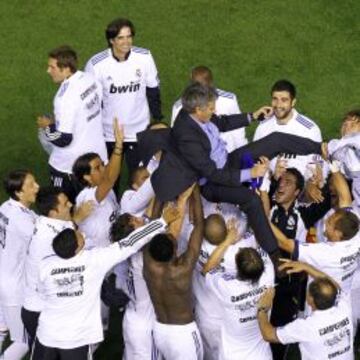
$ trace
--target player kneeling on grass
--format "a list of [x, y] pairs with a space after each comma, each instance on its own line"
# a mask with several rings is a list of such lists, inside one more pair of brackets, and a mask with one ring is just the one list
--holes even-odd
[[103, 341], [103, 332], [100, 311], [100, 290], [106, 273], [116, 264], [126, 259], [139, 250], [156, 235], [165, 231], [167, 225], [178, 218], [178, 210], [170, 209], [163, 213], [162, 218], [154, 220], [134, 231], [119, 243], [114, 243], [106, 247], [84, 250], [85, 240], [81, 233], [72, 229], [65, 229], [56, 236], [53, 241], [53, 247], [55, 254], [43, 260], [40, 266], [38, 288], [44, 301], [44, 306], [40, 315], [36, 341], [32, 353], [31, 360], [46, 360], [59, 358], [80, 360], [91, 359], [92, 355], [90, 345]]

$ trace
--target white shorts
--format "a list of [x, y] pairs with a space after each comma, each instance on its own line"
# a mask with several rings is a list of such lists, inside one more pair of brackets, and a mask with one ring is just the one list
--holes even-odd
[[27, 343], [27, 337], [24, 325], [21, 318], [21, 306], [2, 306], [3, 313], [5, 322], [8, 328], [10, 333], [10, 337], [12, 341]]
[[219, 360], [219, 352], [221, 332], [221, 324], [218, 322], [204, 321], [200, 321], [197, 319], [198, 328], [199, 328], [203, 344], [204, 354], [204, 360]]
[[159, 350], [166, 360], [203, 360], [203, 347], [201, 337], [197, 326], [194, 321], [185, 325], [181, 325], [163, 324], [155, 321], [154, 326], [154, 338], [156, 346]]
[[123, 327], [124, 349], [123, 360], [150, 360], [162, 359], [156, 348], [153, 338], [153, 324], [155, 319], [155, 315], [151, 316], [145, 311], [137, 311], [132, 307], [127, 306], [123, 320]]

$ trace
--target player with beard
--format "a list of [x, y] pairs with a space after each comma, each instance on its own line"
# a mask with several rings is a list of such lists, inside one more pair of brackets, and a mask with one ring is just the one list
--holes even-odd
[[[271, 99], [272, 113], [261, 122], [256, 129], [254, 136], [254, 141], [261, 139], [274, 132], [280, 132], [287, 133], [304, 137], [314, 141], [322, 141], [321, 131], [317, 125], [312, 120], [298, 112], [295, 107], [297, 101], [296, 96], [296, 88], [289, 80], [279, 80], [271, 87]], [[311, 155], [301, 156], [297, 155], [295, 158], [293, 157], [287, 161], [287, 167], [295, 167], [303, 174], [305, 174], [305, 180], [313, 174], [306, 171], [308, 164], [320, 161], [318, 157]], [[275, 167], [276, 160], [272, 160], [270, 166], [273, 171]]]

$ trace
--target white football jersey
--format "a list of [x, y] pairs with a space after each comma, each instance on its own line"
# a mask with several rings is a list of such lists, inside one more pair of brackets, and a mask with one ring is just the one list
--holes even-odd
[[138, 190], [134, 190], [130, 189], [124, 192], [120, 201], [120, 210], [121, 214], [128, 213], [135, 216], [142, 216], [144, 212], [149, 204], [151, 200], [155, 195], [154, 190], [152, 186], [150, 176], [141, 186]]
[[358, 263], [360, 258], [360, 234], [357, 234], [354, 238], [344, 241], [314, 243], [307, 243], [299, 244], [298, 255], [298, 260], [305, 262], [319, 269], [330, 276], [338, 283], [345, 294], [349, 294], [351, 290], [352, 282], [354, 274], [358, 267]]
[[70, 349], [90, 344], [94, 344], [103, 341], [103, 332], [100, 311], [100, 291], [103, 280], [107, 272], [116, 264], [126, 259], [138, 251], [157, 234], [165, 230], [166, 224], [163, 219], [155, 220], [133, 232], [120, 243], [115, 243], [103, 248], [95, 248], [88, 250], [83, 250], [70, 259], [62, 259], [55, 255], [48, 257], [41, 262], [38, 289], [45, 303], [39, 319], [37, 334], [39, 340], [44, 346], [66, 349]]
[[[290, 120], [284, 125], [278, 123], [275, 115], [259, 123], [256, 129], [253, 140], [259, 140], [274, 132], [286, 133], [307, 138], [314, 141], [321, 142], [322, 140], [321, 131], [314, 121], [303, 115], [298, 113], [295, 109], [292, 109], [293, 114]], [[316, 163], [320, 163], [321, 159], [317, 156], [312, 155], [300, 156], [298, 155], [294, 158], [287, 159], [287, 167], [295, 167], [307, 178], [311, 177], [311, 166]], [[270, 167], [273, 172], [276, 164], [276, 158], [271, 161]]]
[[146, 128], [150, 121], [150, 115], [148, 103], [146, 95], [146, 87], [152, 88], [160, 86], [156, 66], [152, 56], [149, 50], [137, 47], [133, 47], [126, 61], [119, 61], [114, 57], [110, 48], [103, 51], [93, 56], [86, 65], [85, 71], [92, 73], [101, 84], [103, 97], [103, 124], [106, 141], [114, 141], [113, 126], [113, 121], [115, 116], [124, 127], [125, 137], [125, 141], [136, 141], [136, 134]]
[[304, 319], [298, 319], [282, 327], [277, 328], [277, 336], [282, 344], [299, 343], [302, 360], [326, 360], [330, 359], [345, 360], [354, 360], [353, 349], [353, 332], [351, 316], [351, 312], [347, 298], [339, 300], [338, 304], [327, 310], [316, 310], [308, 317]]
[[24, 303], [24, 308], [30, 311], [41, 312], [43, 304], [36, 287], [37, 287], [39, 274], [39, 265], [44, 258], [54, 254], [52, 243], [55, 236], [60, 232], [66, 228], [74, 228], [72, 221], [65, 221], [42, 216], [41, 216], [36, 219], [34, 232], [29, 245], [26, 258], [25, 269], [25, 280]]
[[78, 157], [89, 152], [94, 152], [98, 154], [104, 162], [107, 162], [107, 153], [104, 140], [101, 119], [101, 91], [100, 86], [92, 75], [80, 71], [78, 71], [67, 79], [62, 82], [54, 99], [54, 110], [56, 130], [60, 132], [72, 134], [73, 138], [69, 146], [61, 147], [54, 146], [49, 159], [49, 164], [54, 168], [62, 172], [71, 174], [73, 164]]
[[222, 311], [221, 341], [220, 348], [220, 359], [227, 360], [237, 359], [258, 360], [267, 360], [272, 358], [270, 347], [269, 343], [265, 342], [261, 334], [257, 319], [257, 302], [266, 289], [274, 285], [274, 268], [270, 261], [265, 264], [265, 269], [263, 274], [257, 283], [252, 283], [248, 281], [240, 281], [235, 274], [227, 273], [206, 274], [206, 282], [221, 303]]
[[79, 230], [85, 234], [86, 239], [85, 248], [98, 247], [103, 247], [110, 244], [110, 231], [111, 225], [115, 218], [118, 207], [116, 196], [113, 190], [110, 190], [106, 197], [99, 203], [96, 199], [95, 192], [96, 194], [97, 187], [85, 187], [79, 194], [76, 199], [76, 205], [77, 207], [88, 201], [93, 201], [95, 205], [93, 210], [89, 216], [79, 224]]
[[[237, 98], [235, 94], [218, 89], [216, 89], [218, 96], [215, 106], [216, 106], [216, 115], [228, 115], [239, 114], [241, 113]], [[245, 128], [241, 128], [239, 129], [233, 130], [226, 132], [221, 133], [221, 137], [226, 143], [227, 152], [231, 152], [236, 149], [248, 143], [245, 134]], [[171, 122], [171, 126], [173, 126], [175, 120], [182, 107], [181, 98], [174, 103], [172, 110]]]
[[22, 306], [24, 297], [25, 269], [26, 254], [30, 240], [34, 230], [35, 222], [37, 215], [32, 211], [13, 199], [9, 199], [0, 206], [0, 304], [3, 306]]

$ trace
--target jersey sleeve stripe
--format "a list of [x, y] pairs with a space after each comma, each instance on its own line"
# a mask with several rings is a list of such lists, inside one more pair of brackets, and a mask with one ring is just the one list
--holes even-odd
[[303, 125], [305, 127], [309, 129], [313, 128], [314, 126], [314, 124], [300, 115], [299, 114], [296, 118], [296, 121]]
[[132, 235], [131, 235], [123, 241], [120, 241], [119, 244], [120, 247], [127, 247], [132, 246], [137, 242], [146, 236], [147, 236], [163, 227], [163, 224], [159, 221], [154, 221], [150, 223], [148, 223], [150, 224], [142, 229], [144, 230], [139, 231]]
[[136, 52], [137, 53], [148, 54], [151, 52], [147, 49], [138, 47], [132, 47], [132, 51]]
[[225, 97], [230, 99], [234, 99], [235, 95], [233, 93], [224, 91], [219, 89], [217, 89], [217, 92], [218, 96]]

